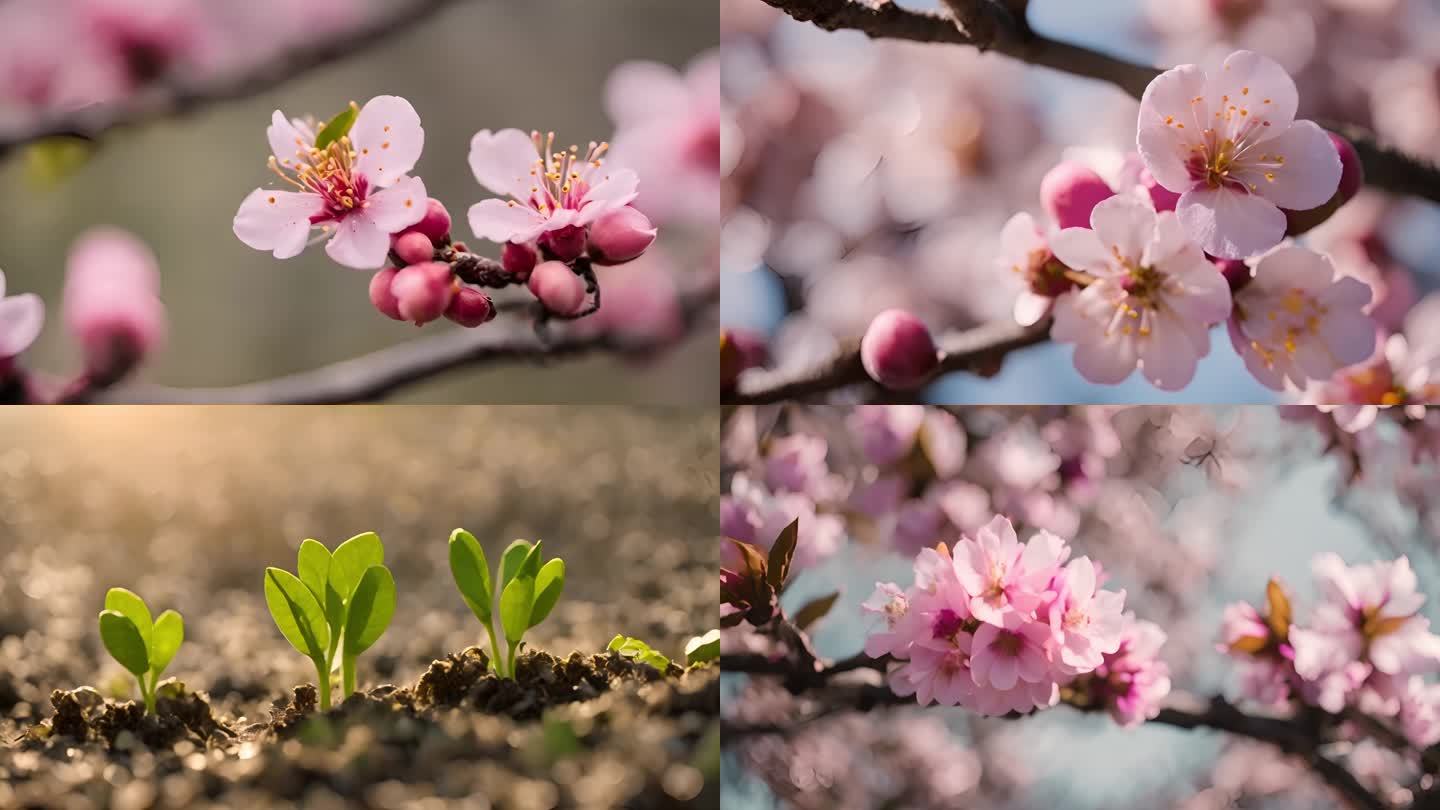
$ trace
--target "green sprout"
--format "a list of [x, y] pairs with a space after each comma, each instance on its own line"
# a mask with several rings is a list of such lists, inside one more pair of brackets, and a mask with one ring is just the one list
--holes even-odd
[[183, 641], [184, 632], [182, 616], [174, 610], [167, 610], [154, 620], [143, 599], [131, 591], [121, 588], [112, 588], [106, 594], [105, 607], [99, 614], [99, 625], [102, 642], [112, 657], [137, 678], [147, 714], [155, 714], [157, 686], [161, 675], [174, 658]]
[[[452, 532], [449, 542], [450, 565], [457, 587], [468, 606], [485, 627], [490, 641], [492, 670], [500, 677], [513, 679], [516, 653], [524, 633], [544, 620], [559, 600], [564, 587], [565, 567], [563, 560], [556, 558], [541, 564], [541, 541], [515, 540], [503, 551], [494, 589], [488, 563], [480, 544], [468, 531], [457, 529]], [[503, 652], [493, 619], [498, 616], [507, 648]]]
[[355, 666], [359, 655], [371, 647], [387, 629], [396, 608], [396, 589], [392, 573], [383, 565], [384, 547], [379, 537], [371, 531], [346, 540], [332, 553], [316, 540], [304, 539], [298, 551], [297, 575], [273, 566], [266, 569], [264, 588], [267, 605], [278, 628], [295, 649], [312, 660], [316, 667], [321, 711], [330, 709], [332, 676], [337, 659], [341, 669], [341, 701], [355, 690]]

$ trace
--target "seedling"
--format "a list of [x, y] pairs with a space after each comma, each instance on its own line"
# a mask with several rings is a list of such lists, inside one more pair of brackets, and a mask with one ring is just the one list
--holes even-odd
[[608, 645], [607, 650], [616, 652], [623, 657], [647, 664], [663, 674], [668, 671], [670, 664], [670, 659], [638, 638], [616, 635]]
[[[461, 528], [452, 532], [449, 542], [450, 565], [457, 587], [468, 606], [485, 627], [490, 641], [492, 670], [502, 678], [514, 678], [514, 660], [524, 634], [548, 616], [563, 592], [566, 565], [559, 557], [541, 564], [541, 541], [514, 540], [503, 553], [493, 589], [491, 574], [483, 549], [473, 535]], [[498, 616], [506, 647], [502, 650], [494, 619]]]
[[273, 566], [266, 569], [264, 588], [267, 605], [278, 628], [295, 649], [310, 658], [316, 667], [322, 712], [331, 706], [331, 679], [337, 659], [341, 670], [341, 701], [354, 691], [357, 657], [372, 646], [386, 630], [396, 608], [396, 590], [393, 576], [383, 564], [384, 548], [379, 536], [370, 531], [348, 539], [332, 553], [316, 540], [305, 539], [298, 550], [297, 575]]
[[174, 658], [183, 641], [183, 619], [177, 611], [167, 610], [154, 620], [143, 599], [131, 591], [121, 588], [112, 588], [106, 594], [105, 607], [99, 614], [99, 625], [102, 642], [112, 657], [137, 678], [147, 713], [154, 714], [156, 710], [156, 690], [161, 675]]

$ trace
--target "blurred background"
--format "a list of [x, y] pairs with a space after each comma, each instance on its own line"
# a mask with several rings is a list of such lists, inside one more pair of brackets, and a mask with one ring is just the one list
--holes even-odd
[[[498, 247], [471, 240], [464, 211], [485, 196], [465, 163], [472, 135], [482, 128], [554, 129], [565, 142], [610, 139], [617, 125], [606, 116], [603, 89], [612, 70], [629, 60], [654, 60], [680, 69], [716, 44], [715, 9], [704, 4], [653, 0], [541, 0], [522, 4], [469, 0], [449, 5], [419, 25], [251, 98], [207, 106], [192, 115], [113, 133], [82, 163], [57, 174], [52, 159], [14, 152], [0, 162], [0, 185], [13, 202], [0, 225], [0, 261], [11, 293], [36, 292], [48, 303], [47, 327], [26, 362], [56, 372], [74, 367], [78, 353], [61, 327], [60, 304], [66, 252], [77, 235], [97, 224], [119, 225], [142, 237], [159, 257], [170, 321], [169, 347], [146, 366], [144, 380], [176, 386], [226, 385], [300, 371], [459, 326], [441, 320], [422, 330], [381, 317], [366, 298], [369, 274], [338, 267], [317, 248], [283, 263], [239, 243], [230, 225], [244, 195], [269, 182], [265, 130], [273, 110], [329, 118], [352, 100], [362, 103], [379, 94], [404, 95], [418, 109], [427, 133], [426, 151], [415, 171], [453, 214], [457, 239], [470, 239], [472, 249], [498, 257]], [[645, 362], [590, 358], [556, 367], [518, 366], [454, 374], [404, 391], [402, 401], [448, 402], [511, 401], [709, 402], [714, 400], [716, 365], [714, 338], [701, 336]], [[233, 16], [243, 12], [260, 21], [226, 26], [227, 49], [204, 53], [205, 68], [228, 69], [236, 59], [324, 41], [374, 14], [403, 5], [397, 0], [258, 0], [245, 4], [212, 4]], [[21, 92], [42, 58], [55, 58], [79, 32], [42, 31], [62, 41], [38, 56], [23, 46], [44, 40], [25, 27], [11, 24], [0, 37], [0, 111], [0, 124], [24, 124]], [[645, 262], [680, 280], [713, 268], [714, 225], [676, 223], [662, 228], [661, 242]], [[172, 0], [84, 0], [87, 4], [117, 6], [137, 19]], [[61, 8], [48, 0], [5, 0], [0, 11]]]
[[[1111, 177], [1134, 146], [1138, 102], [1114, 87], [965, 48], [871, 39], [855, 31], [831, 33], [792, 19], [759, 0], [722, 0], [723, 93], [734, 127], [727, 143], [723, 200], [722, 325], [767, 335], [777, 368], [805, 368], [833, 352], [838, 342], [857, 341], [874, 315], [893, 306], [911, 309], [937, 331], [1008, 319], [1020, 285], [996, 267], [1001, 227], [1015, 213], [1026, 210], [1044, 222], [1039, 203], [1040, 179], [1062, 159], [1078, 160]], [[1296, 78], [1301, 117], [1356, 122], [1419, 158], [1440, 158], [1440, 86], [1437, 82], [1440, 5], [1424, 0], [1032, 0], [1028, 15], [1034, 29], [1048, 36], [1150, 64], [1207, 63], [1243, 47], [1274, 57]], [[1311, 248], [1329, 255], [1339, 271], [1370, 283], [1378, 303], [1371, 313], [1387, 332], [1401, 332], [1406, 312], [1440, 283], [1440, 207], [1365, 191], [1303, 239]], [[1120, 386], [1091, 385], [1073, 369], [1070, 348], [1047, 344], [1015, 352], [991, 380], [960, 373], [943, 377], [922, 393], [925, 400], [942, 403], [1273, 402], [1281, 397], [1252, 379], [1220, 329], [1191, 386], [1167, 395], [1135, 375]], [[939, 0], [898, 0], [905, 9], [938, 10]]]

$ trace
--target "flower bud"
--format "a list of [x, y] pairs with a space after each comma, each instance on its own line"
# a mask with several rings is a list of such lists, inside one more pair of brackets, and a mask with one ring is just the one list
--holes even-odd
[[1146, 189], [1157, 212], [1172, 211], [1176, 210], [1180, 194], [1172, 191], [1159, 184], [1148, 169], [1141, 169], [1139, 180], [1142, 187]]
[[643, 213], [631, 206], [627, 206], [604, 215], [591, 225], [589, 231], [589, 254], [596, 264], [613, 265], [631, 261], [645, 252], [655, 240], [658, 231]]
[[400, 313], [397, 300], [392, 290], [393, 281], [400, 270], [393, 267], [386, 267], [373, 276], [369, 286], [369, 295], [372, 305], [380, 312], [390, 318], [399, 321], [406, 320]]
[[570, 263], [583, 254], [586, 246], [586, 238], [585, 227], [571, 225], [545, 232], [538, 238], [538, 243], [548, 256], [561, 262]]
[[871, 323], [862, 339], [860, 348], [862, 365], [871, 378], [887, 388], [903, 390], [918, 388], [928, 379], [938, 364], [938, 352], [928, 329], [920, 319], [905, 310], [891, 309], [880, 313]]
[[434, 246], [429, 237], [424, 234], [414, 231], [410, 231], [397, 236], [393, 245], [393, 250], [403, 263], [407, 265], [416, 264], [433, 261], [435, 256]]
[[445, 317], [458, 324], [467, 328], [477, 327], [493, 319], [496, 313], [493, 303], [489, 296], [474, 288], [462, 286], [458, 289], [445, 312]]
[[1065, 160], [1050, 170], [1041, 181], [1040, 192], [1042, 207], [1060, 229], [1075, 227], [1090, 228], [1090, 212], [1100, 202], [1110, 197], [1115, 193], [1097, 173], [1082, 164]]
[[538, 253], [533, 245], [522, 243], [507, 242], [503, 247], [501, 256], [502, 264], [507, 273], [521, 281], [528, 280], [538, 261]]
[[763, 335], [745, 330], [725, 329], [720, 334], [720, 369], [722, 390], [728, 391], [733, 390], [741, 373], [748, 369], [764, 366], [769, 362], [769, 350]]
[[528, 288], [550, 312], [560, 315], [572, 315], [580, 310], [584, 303], [586, 295], [585, 284], [568, 266], [558, 261], [548, 261], [538, 265], [531, 274], [528, 283]]
[[1325, 221], [1346, 202], [1358, 193], [1364, 183], [1363, 167], [1358, 154], [1353, 145], [1346, 138], [1331, 132], [1327, 132], [1341, 161], [1342, 172], [1336, 192], [1329, 201], [1316, 208], [1303, 211], [1283, 209], [1287, 220], [1287, 235], [1294, 236], [1305, 233]]
[[438, 318], [444, 314], [451, 301], [455, 291], [453, 275], [449, 265], [437, 262], [428, 262], [408, 266], [398, 271], [391, 285], [391, 291], [396, 300], [397, 309], [403, 320], [422, 325]]
[[166, 330], [166, 311], [158, 298], [159, 274], [156, 259], [148, 247], [132, 235], [118, 229], [98, 228], [82, 236], [69, 253], [64, 296], [64, 321], [84, 353], [87, 374], [97, 378], [112, 380], [122, 377], [160, 345]]
[[407, 232], [414, 232], [422, 234], [429, 238], [433, 245], [442, 246], [449, 243], [449, 237], [452, 225], [452, 220], [448, 211], [442, 203], [434, 198], [430, 198], [427, 203], [425, 215], [421, 221], [407, 229]]

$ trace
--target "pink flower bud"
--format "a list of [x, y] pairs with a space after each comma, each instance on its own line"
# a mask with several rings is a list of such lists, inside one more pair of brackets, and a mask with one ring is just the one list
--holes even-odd
[[369, 294], [372, 305], [380, 312], [390, 318], [399, 321], [406, 320], [401, 314], [398, 306], [398, 302], [392, 290], [393, 281], [400, 270], [393, 267], [387, 267], [378, 272], [373, 276], [369, 286]]
[[496, 313], [493, 303], [489, 296], [478, 290], [470, 287], [460, 287], [457, 291], [445, 312], [445, 317], [458, 324], [467, 328], [477, 327], [493, 319]]
[[1177, 207], [1180, 194], [1171, 191], [1158, 183], [1148, 169], [1142, 169], [1140, 175], [1140, 184], [1146, 189], [1157, 212], [1174, 211]]
[[538, 261], [538, 253], [533, 245], [521, 243], [507, 242], [503, 247], [501, 257], [503, 267], [510, 275], [522, 281], [528, 280]]
[[433, 245], [442, 246], [449, 243], [449, 237], [452, 225], [452, 220], [448, 211], [442, 203], [434, 198], [429, 198], [424, 218], [418, 223], [410, 227], [407, 231], [419, 233], [429, 238]]
[[539, 264], [533, 271], [528, 282], [529, 289], [549, 311], [561, 315], [572, 315], [580, 310], [584, 302], [586, 295], [584, 282], [565, 264], [557, 261], [549, 261]]
[[1041, 181], [1040, 195], [1043, 208], [1059, 228], [1079, 227], [1090, 228], [1090, 212], [1100, 202], [1113, 196], [1115, 192], [1109, 186], [1097, 173], [1082, 164], [1065, 160], [1050, 170]]
[[627, 206], [604, 215], [589, 227], [589, 254], [596, 264], [613, 265], [631, 261], [645, 252], [655, 240], [658, 231], [643, 213], [631, 206]]
[[63, 308], [65, 323], [84, 353], [87, 373], [99, 378], [116, 379], [128, 373], [163, 341], [166, 328], [165, 308], [158, 298], [159, 276], [156, 258], [146, 245], [125, 231], [112, 228], [98, 228], [85, 233], [72, 248], [68, 259]]
[[926, 381], [938, 364], [938, 353], [929, 330], [919, 318], [904, 310], [892, 309], [880, 313], [871, 323], [861, 341], [861, 357], [863, 366], [871, 378], [887, 388], [903, 390], [917, 388]]
[[399, 235], [394, 241], [393, 250], [403, 263], [407, 265], [433, 261], [435, 256], [434, 246], [429, 237], [413, 230]]
[[585, 228], [578, 226], [570, 225], [543, 233], [538, 240], [540, 247], [546, 251], [548, 255], [559, 261], [567, 263], [571, 262], [583, 254], [586, 246], [586, 237]]
[[398, 312], [404, 319], [421, 326], [442, 316], [451, 302], [455, 290], [453, 274], [449, 265], [437, 262], [428, 262], [408, 266], [398, 271], [391, 285], [391, 291], [396, 300]]
[[1329, 201], [1313, 209], [1298, 211], [1283, 209], [1287, 220], [1287, 235], [1293, 236], [1303, 234], [1325, 221], [1346, 202], [1359, 192], [1364, 183], [1363, 167], [1355, 147], [1346, 139], [1332, 132], [1327, 132], [1341, 161], [1341, 176], [1335, 193]]

